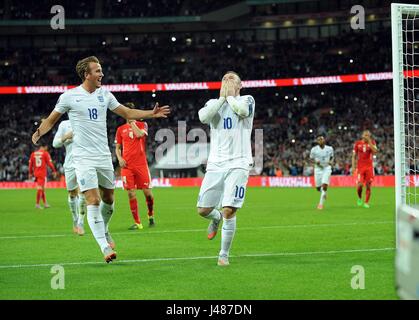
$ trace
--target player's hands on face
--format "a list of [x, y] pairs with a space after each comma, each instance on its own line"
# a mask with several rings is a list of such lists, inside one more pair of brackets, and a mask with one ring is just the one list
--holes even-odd
[[122, 157], [119, 161], [119, 164], [121, 168], [124, 168], [126, 166], [126, 162]]
[[128, 122], [128, 124], [133, 125], [131, 124], [135, 124], [136, 120], [132, 119], [129, 119]]
[[220, 95], [220, 97], [224, 97], [225, 99], [227, 97], [226, 86], [226, 81], [223, 80], [221, 84]]
[[153, 111], [153, 117], [156, 118], [167, 118], [167, 117], [170, 113], [170, 108], [168, 105], [162, 106], [164, 107], [159, 107], [159, 105], [160, 104], [156, 103], [154, 108]]
[[228, 81], [227, 79], [226, 90], [226, 94], [227, 96], [231, 96], [235, 97], [236, 90], [234, 81], [233, 79], [229, 79]]

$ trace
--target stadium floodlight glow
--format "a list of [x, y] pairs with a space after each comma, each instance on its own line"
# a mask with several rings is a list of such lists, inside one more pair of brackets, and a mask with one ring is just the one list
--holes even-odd
[[177, 40], [176, 37], [172, 36], [171, 39], [172, 42], [175, 42]]
[[334, 113], [334, 111], [332, 110], [330, 110], [330, 114], [333, 115]]
[[419, 5], [391, 3], [391, 9], [393, 80], [394, 145], [395, 189], [396, 245], [396, 284], [399, 296], [403, 299], [418, 299], [419, 268], [417, 268], [418, 254], [418, 245], [415, 234], [419, 233], [419, 226], [417, 221], [419, 201], [418, 181], [419, 169], [418, 163], [419, 159], [418, 148], [418, 141], [419, 133], [415, 133], [419, 122], [418, 115], [418, 100], [417, 93], [419, 89], [417, 75], [414, 71], [419, 65], [419, 52], [415, 45], [419, 38]]
[[230, 50], [231, 46], [230, 43], [229, 45], [228, 43], [227, 48], [229, 48]]
[[156, 94], [154, 93], [152, 93], [152, 97], [155, 98], [156, 96]]
[[213, 37], [212, 42], [213, 43], [217, 42], [216, 41]]
[[186, 60], [185, 58], [181, 58], [181, 62], [183, 63], [187, 61]]
[[311, 129], [308, 131], [311, 133], [313, 133], [313, 130]]
[[103, 41], [102, 44], [104, 47], [106, 45], [106, 41]]
[[130, 40], [129, 39], [126, 35], [125, 40], [126, 41]]
[[296, 101], [299, 99], [296, 97], [294, 97], [293, 100]]
[[343, 126], [345, 127], [342, 129], [347, 130], [347, 126]]
[[262, 54], [260, 57], [261, 60], [264, 60], [265, 58], [264, 54], [263, 56]]
[[338, 129], [341, 130], [342, 128], [342, 126], [338, 126]]
[[287, 94], [285, 97], [285, 100], [288, 100], [289, 98]]
[[325, 92], [324, 94], [324, 91], [321, 91], [321, 95], [324, 96]]
[[339, 55], [342, 55], [343, 53], [340, 49], [338, 52]]
[[294, 143], [295, 143], [295, 139], [292, 139], [291, 142]]
[[7, 61], [5, 61], [4, 65], [7, 66], [9, 65], [9, 62]]
[[351, 59], [348, 61], [352, 64], [354, 61], [355, 60]]

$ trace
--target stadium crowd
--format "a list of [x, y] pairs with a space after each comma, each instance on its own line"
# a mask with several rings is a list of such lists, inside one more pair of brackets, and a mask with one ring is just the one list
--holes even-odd
[[220, 79], [220, 70], [234, 69], [247, 80], [345, 74], [391, 71], [391, 55], [390, 30], [385, 28], [373, 34], [365, 33], [352, 33], [330, 38], [297, 40], [260, 41], [255, 38], [244, 39], [244, 34], [238, 33], [233, 37], [220, 33], [213, 34], [203, 33], [175, 35], [176, 41], [172, 41], [170, 34], [154, 35], [142, 35], [135, 39], [128, 37], [128, 41], [124, 41], [124, 35], [120, 36], [121, 43], [112, 43], [104, 37], [98, 37], [95, 43], [74, 48], [65, 47], [52, 43], [50, 47], [41, 49], [9, 48], [0, 51], [0, 85], [67, 85], [79, 82], [73, 68], [81, 56], [97, 55], [102, 64], [107, 84], [124, 83], [187, 82], [216, 81]]
[[25, 0], [17, 1], [12, 1], [2, 0], [0, 3], [0, 19], [22, 20], [33, 19], [51, 19], [51, 15], [50, 10], [52, 6], [58, 4], [63, 6], [67, 18], [74, 19], [111, 18], [151, 17], [174, 16], [191, 16], [204, 14], [238, 2], [238, 0], [203, 0], [199, 1], [185, 0], [146, 0], [142, 1], [130, 0], [122, 0], [88, 1], [84, 0], [78, 1], [62, 0], [58, 3], [50, 1], [46, 1], [34, 7], [32, 1]]
[[[264, 145], [264, 166], [262, 175], [312, 175], [312, 167], [309, 161], [309, 151], [315, 144], [316, 135], [324, 135], [330, 145], [334, 147], [336, 159], [332, 174], [350, 175], [351, 158], [353, 143], [359, 139], [362, 129], [371, 129], [380, 151], [375, 160], [376, 174], [394, 174], [393, 149], [393, 129], [392, 116], [391, 91], [390, 83], [374, 84], [331, 85], [299, 89], [245, 89], [242, 94], [252, 94], [256, 101], [254, 129], [263, 129]], [[0, 160], [0, 180], [18, 181], [27, 179], [27, 165], [30, 152], [34, 150], [30, 138], [42, 117], [47, 116], [56, 101], [57, 95], [33, 95], [29, 96], [0, 97], [2, 109], [0, 123], [3, 129], [0, 133], [2, 156]], [[188, 131], [199, 126], [208, 132], [208, 127], [199, 122], [197, 112], [206, 100], [217, 95], [217, 91], [195, 91], [193, 92], [159, 93], [154, 99], [147, 93], [140, 94], [130, 93], [115, 93], [116, 98], [122, 103], [133, 100], [140, 108], [151, 108], [155, 100], [163, 104], [169, 104], [173, 109], [171, 117], [157, 122], [149, 121], [148, 158], [150, 165], [154, 162], [154, 152], [159, 144], [154, 138], [157, 131], [162, 128], [172, 128], [177, 138], [178, 121], [186, 121]], [[112, 152], [114, 147], [113, 142], [116, 128], [125, 121], [109, 111], [108, 136]], [[64, 150], [52, 149], [52, 139], [57, 127], [44, 140], [50, 147], [50, 151], [53, 159], [61, 171], [64, 158]], [[115, 167], [117, 162], [114, 155]]]

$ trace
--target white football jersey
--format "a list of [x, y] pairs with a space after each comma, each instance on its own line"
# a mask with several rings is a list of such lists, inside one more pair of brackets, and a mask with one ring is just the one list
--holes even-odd
[[61, 138], [64, 135], [72, 131], [70, 120], [65, 120], [60, 123], [57, 131], [54, 137], [53, 143], [54, 147], [59, 147], [63, 145], [64, 146], [66, 151], [65, 160], [63, 165], [64, 169], [69, 169], [74, 168], [73, 158], [72, 151], [73, 147], [73, 143], [72, 139], [62, 143]]
[[[249, 108], [249, 114], [246, 118], [241, 117], [235, 113], [226, 100], [210, 122], [210, 151], [207, 164], [207, 170], [223, 170], [233, 168], [241, 168], [249, 170], [253, 167], [253, 161], [251, 145], [251, 137], [255, 108], [255, 101], [253, 97], [249, 95], [235, 97], [240, 101], [246, 100]], [[211, 99], [206, 103], [214, 103], [218, 99]]]
[[317, 166], [319, 165], [315, 164], [315, 169], [321, 169], [328, 168], [332, 167], [328, 164], [330, 161], [334, 156], [334, 152], [333, 147], [325, 145], [323, 149], [318, 145], [311, 149], [310, 155], [310, 159], [317, 161], [315, 162], [320, 161], [320, 163], [323, 167], [324, 168]]
[[112, 164], [111, 157], [111, 153], [109, 149], [107, 133], [107, 110], [115, 110], [120, 104], [111, 92], [103, 88], [98, 88], [92, 93], [87, 92], [81, 85], [62, 93], [56, 105], [54, 110], [60, 113], [68, 113], [69, 118], [73, 132], [73, 160], [75, 165], [82, 164], [91, 163], [99, 167], [109, 167], [109, 163]]

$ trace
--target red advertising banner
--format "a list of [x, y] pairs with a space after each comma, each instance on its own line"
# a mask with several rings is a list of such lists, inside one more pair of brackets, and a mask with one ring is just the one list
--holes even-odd
[[[249, 178], [248, 186], [253, 187], [264, 187], [268, 188], [277, 187], [291, 187], [295, 188], [300, 187], [314, 187], [314, 177], [277, 177], [253, 176]], [[153, 187], [198, 187], [201, 185], [203, 178], [153, 178], [152, 181]], [[355, 187], [355, 178], [351, 176], [331, 176], [330, 187]], [[12, 189], [35, 188], [36, 184], [33, 182], [0, 182], [0, 189]], [[373, 184], [374, 187], [394, 187], [395, 183], [395, 179], [394, 176], [375, 176]], [[52, 181], [47, 183], [47, 188], [65, 188], [65, 184], [64, 181]], [[412, 185], [416, 185], [419, 186], [419, 176], [411, 178]], [[122, 188], [122, 183], [119, 179], [116, 183], [116, 188]]]
[[[346, 75], [339, 75], [297, 78], [277, 79], [253, 80], [247, 80], [242, 82], [244, 88], [254, 88], [275, 87], [296, 86], [313, 85], [332, 84], [375, 81], [392, 80], [392, 72], [380, 72], [378, 73], [370, 73]], [[215, 90], [220, 89], [221, 82], [192, 82], [188, 83], [170, 83], [148, 84], [121, 84], [103, 85], [103, 87], [113, 92], [144, 92], [167, 91], [175, 91], [182, 90], [186, 91], [201, 90]], [[66, 86], [6, 86], [0, 87], [0, 94], [38, 94], [61, 93], [75, 87], [75, 85], [70, 85]], [[419, 77], [419, 70], [409, 70], [404, 72], [405, 77]]]

